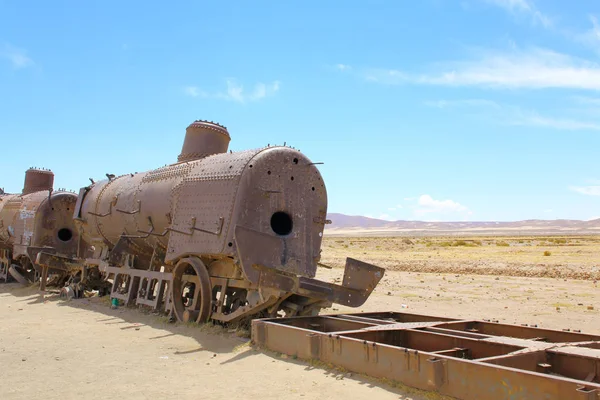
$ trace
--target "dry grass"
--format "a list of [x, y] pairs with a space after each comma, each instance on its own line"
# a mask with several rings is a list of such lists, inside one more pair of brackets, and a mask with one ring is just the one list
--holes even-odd
[[537, 236], [493, 237], [489, 236], [475, 237], [471, 236], [457, 237], [331, 237], [324, 236], [322, 262], [333, 267], [343, 267], [346, 257], [352, 257], [382, 266], [389, 270], [431, 272], [449, 272], [502, 275], [573, 278], [582, 279], [600, 279], [600, 236], [571, 236], [559, 237]]

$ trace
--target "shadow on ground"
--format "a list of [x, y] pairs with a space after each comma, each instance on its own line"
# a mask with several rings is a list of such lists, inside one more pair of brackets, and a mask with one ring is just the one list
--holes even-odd
[[229, 353], [241, 345], [249, 342], [249, 332], [238, 329], [228, 329], [217, 325], [209, 324], [200, 325], [189, 323], [169, 322], [168, 315], [160, 314], [137, 306], [110, 308], [110, 296], [84, 298], [68, 300], [61, 299], [57, 290], [50, 289], [42, 293], [36, 285], [25, 287], [17, 283], [0, 284], [0, 303], [5, 296], [18, 297], [17, 304], [21, 303], [25, 306], [47, 303], [55, 303], [60, 307], [67, 307], [87, 313], [92, 312], [97, 314], [96, 322], [100, 324], [113, 325], [118, 325], [121, 330], [137, 329], [146, 326], [165, 332], [149, 339], [158, 340], [177, 335], [188, 337], [193, 339], [199, 344], [199, 348], [190, 352], [208, 351], [215, 353]]
[[[219, 364], [224, 365], [238, 362], [246, 358], [260, 355], [269, 357], [273, 363], [281, 363], [281, 368], [286, 368], [286, 364], [301, 366], [307, 371], [318, 370], [333, 380], [350, 380], [369, 387], [377, 387], [398, 395], [402, 398], [407, 395], [423, 398], [425, 392], [402, 386], [394, 386], [373, 378], [334, 368], [329, 366], [298, 359], [253, 346], [249, 337], [249, 332], [238, 329], [232, 329], [210, 324], [201, 325], [188, 323], [170, 322], [167, 316], [136, 307], [120, 307], [116, 309], [111, 309], [109, 296], [68, 300], [64, 300], [59, 297], [58, 291], [50, 289], [41, 293], [36, 285], [24, 287], [16, 283], [0, 284], [0, 303], [3, 297], [13, 296], [18, 298], [17, 304], [21, 303], [25, 306], [37, 305], [50, 302], [55, 303], [59, 306], [79, 310], [83, 313], [95, 313], [95, 322], [99, 324], [118, 325], [121, 330], [138, 329], [147, 326], [157, 330], [161, 333], [148, 339], [152, 341], [156, 341], [178, 335], [191, 338], [198, 344], [198, 348], [184, 351], [175, 351], [173, 355], [179, 355], [203, 352], [208, 352], [232, 356]], [[427, 398], [431, 398], [432, 393], [426, 393]]]

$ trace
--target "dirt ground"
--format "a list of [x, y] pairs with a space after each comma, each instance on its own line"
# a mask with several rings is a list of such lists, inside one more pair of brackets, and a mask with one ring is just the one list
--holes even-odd
[[[578, 329], [584, 332], [600, 334], [600, 286], [593, 281], [556, 278], [516, 277], [436, 273], [420, 273], [393, 271], [386, 271], [384, 277], [372, 295], [362, 307], [355, 309], [335, 305], [322, 313], [394, 311], [472, 319], [490, 319], [512, 324], [537, 324], [539, 328], [562, 329]], [[336, 269], [322, 271], [317, 278], [339, 283], [342, 276], [342, 270]]]
[[600, 236], [555, 236], [477, 237], [473, 236], [429, 237], [325, 237], [323, 241], [322, 263], [334, 267], [343, 267], [345, 257], [352, 257], [366, 261], [393, 271], [464, 273], [538, 277], [560, 277], [564, 278], [600, 280]]
[[[16, 284], [0, 284], [0, 364], [3, 368], [3, 382], [0, 386], [0, 399], [50, 399], [125, 396], [129, 399], [172, 398], [192, 399], [259, 398], [271, 399], [288, 398], [314, 399], [331, 398], [423, 399], [440, 398], [402, 387], [393, 387], [367, 377], [314, 367], [307, 363], [252, 348], [245, 337], [237, 332], [190, 325], [169, 323], [162, 317], [127, 308], [111, 309], [107, 297], [64, 301], [54, 294], [42, 294], [34, 287], [24, 288]], [[558, 277], [543, 277], [492, 275], [460, 273], [454, 270], [427, 273], [407, 271], [385, 264], [388, 269], [382, 281], [365, 305], [357, 309], [335, 306], [322, 312], [395, 311], [475, 319], [496, 319], [502, 322], [536, 324], [540, 327], [559, 329], [568, 328], [599, 334], [600, 288], [595, 280]], [[373, 250], [346, 248], [335, 239], [326, 239], [323, 256], [343, 265], [342, 252], [360, 259], [381, 259], [374, 246], [384, 246], [383, 241], [371, 243]], [[406, 246], [421, 246], [421, 260], [438, 251], [448, 257], [447, 248], [457, 256], [466, 250], [481, 251], [481, 247], [429, 245], [425, 242]], [[599, 254], [594, 254], [591, 245], [577, 248], [587, 253], [579, 258], [563, 255], [569, 264], [581, 271], [594, 269]], [[483, 262], [508, 263], [497, 251], [507, 251], [505, 246], [489, 245], [488, 254], [480, 252]], [[333, 282], [342, 280], [342, 269], [321, 269], [318, 277]], [[561, 251], [573, 251], [558, 243], [544, 259], [558, 259]], [[410, 250], [393, 254], [408, 263]], [[503, 271], [524, 275], [512, 267]], [[532, 246], [536, 254], [545, 247]], [[367, 258], [359, 255], [368, 251]], [[332, 243], [341, 247], [328, 247]]]

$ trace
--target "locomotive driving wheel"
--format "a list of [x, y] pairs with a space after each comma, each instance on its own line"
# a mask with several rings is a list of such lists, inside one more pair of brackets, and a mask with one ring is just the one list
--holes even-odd
[[202, 261], [195, 257], [183, 258], [178, 262], [173, 271], [172, 296], [175, 315], [178, 321], [183, 322], [189, 322], [194, 321], [198, 323], [203, 323], [208, 321], [211, 315], [212, 295], [210, 278], [207, 269]]

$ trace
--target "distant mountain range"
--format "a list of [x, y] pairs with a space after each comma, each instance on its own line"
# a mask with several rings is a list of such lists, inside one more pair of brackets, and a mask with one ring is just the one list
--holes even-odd
[[528, 220], [509, 222], [496, 222], [492, 221], [486, 222], [433, 222], [400, 220], [396, 221], [390, 221], [360, 216], [353, 216], [336, 213], [329, 213], [327, 218], [333, 222], [325, 226], [325, 233], [331, 235], [350, 235], [354, 234], [369, 235], [399, 235], [404, 234], [408, 235], [431, 234], [508, 234], [515, 235], [524, 234], [600, 234], [600, 219], [586, 221], [578, 220]]

